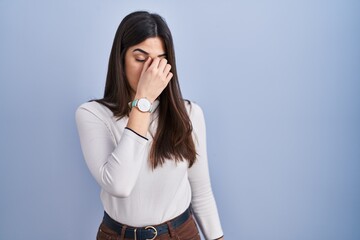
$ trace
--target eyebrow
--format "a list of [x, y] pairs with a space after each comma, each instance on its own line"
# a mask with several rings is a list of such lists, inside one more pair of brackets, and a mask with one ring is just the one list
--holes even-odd
[[[149, 55], [149, 53], [139, 48], [137, 48], [133, 50], [133, 52], [138, 51], [144, 54]], [[161, 57], [166, 56], [166, 53], [165, 53], [158, 55], [158, 57]]]

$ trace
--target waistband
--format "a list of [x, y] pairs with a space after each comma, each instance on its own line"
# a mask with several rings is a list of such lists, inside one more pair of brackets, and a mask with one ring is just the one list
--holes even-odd
[[168, 223], [175, 229], [182, 225], [190, 217], [191, 213], [191, 208], [189, 207], [188, 209], [177, 217], [165, 223], [157, 225], [151, 226], [141, 227], [137, 228], [128, 226], [118, 222], [113, 219], [104, 211], [103, 223], [109, 228], [114, 231], [121, 235], [122, 233], [123, 227], [125, 227], [124, 238], [139, 240], [151, 240], [156, 238], [156, 237], [169, 232], [169, 228]]

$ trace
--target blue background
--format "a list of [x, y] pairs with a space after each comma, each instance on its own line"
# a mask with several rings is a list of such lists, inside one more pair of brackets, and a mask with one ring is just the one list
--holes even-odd
[[75, 124], [74, 113], [78, 105], [92, 98], [100, 98], [103, 93], [109, 54], [115, 32], [122, 18], [133, 10], [147, 10], [161, 14], [167, 20], [174, 37], [180, 79], [184, 97], [195, 101], [203, 107], [207, 123], [208, 150], [213, 189], [227, 240], [360, 240], [360, 57], [360, 2], [354, 0], [250, 1], [180, 1], [60, 0], [0, 0], [0, 110], [1, 114], [0, 135], [0, 239], [24, 239], [81, 240], [94, 239], [102, 216], [102, 208], [99, 198], [99, 188], [89, 173], [82, 156]]

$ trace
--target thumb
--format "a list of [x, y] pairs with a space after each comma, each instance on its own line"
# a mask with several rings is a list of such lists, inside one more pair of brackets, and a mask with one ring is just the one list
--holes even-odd
[[145, 62], [143, 66], [142, 73], [140, 74], [143, 74], [149, 67], [151, 63], [151, 57], [148, 57]]

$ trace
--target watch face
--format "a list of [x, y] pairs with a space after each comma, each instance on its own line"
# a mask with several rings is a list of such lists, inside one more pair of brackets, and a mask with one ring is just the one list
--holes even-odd
[[151, 104], [150, 101], [144, 98], [142, 98], [138, 100], [137, 106], [139, 110], [143, 112], [147, 112], [150, 111]]

